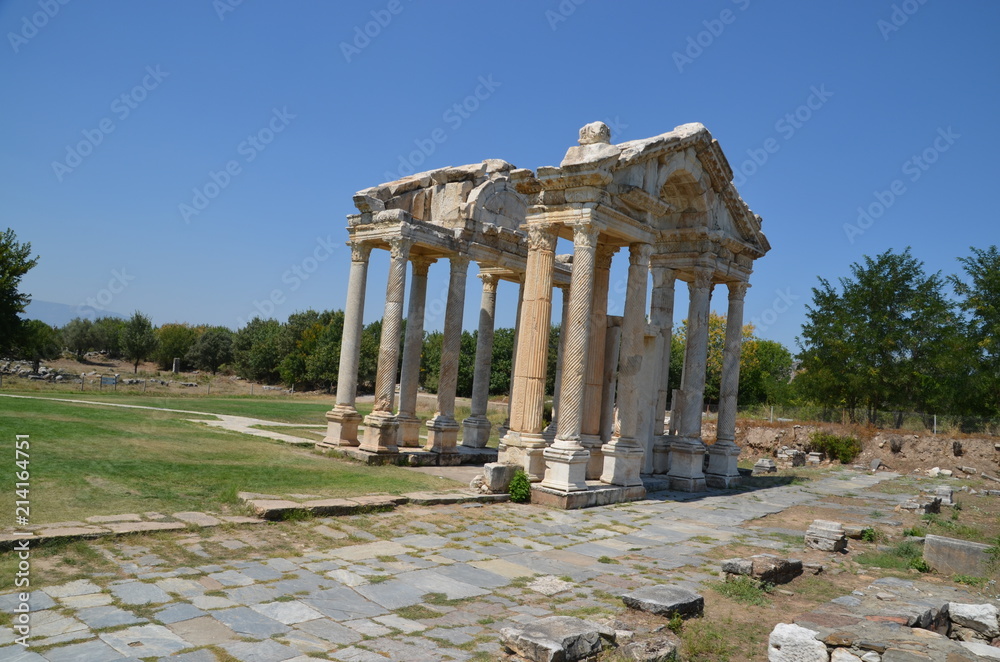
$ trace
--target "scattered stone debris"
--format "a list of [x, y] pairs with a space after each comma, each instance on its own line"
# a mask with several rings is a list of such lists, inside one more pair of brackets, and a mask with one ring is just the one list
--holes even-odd
[[803, 573], [803, 564], [801, 560], [785, 559], [769, 554], [760, 554], [745, 558], [735, 558], [722, 561], [721, 568], [728, 579], [738, 576], [747, 576], [760, 581], [775, 585], [788, 583]]
[[643, 586], [621, 596], [624, 603], [629, 608], [670, 618], [675, 614], [685, 617], [692, 617], [702, 615], [704, 608], [704, 597], [683, 587], [664, 585]]
[[805, 535], [805, 547], [824, 551], [839, 552], [847, 549], [847, 539], [842, 523], [824, 520], [815, 520], [808, 528]]

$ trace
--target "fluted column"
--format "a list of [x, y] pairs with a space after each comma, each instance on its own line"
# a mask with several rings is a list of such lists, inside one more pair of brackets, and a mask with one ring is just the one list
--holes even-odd
[[416, 415], [417, 397], [419, 385], [420, 364], [423, 342], [428, 269], [437, 260], [421, 256], [415, 256], [410, 260], [413, 279], [410, 288], [400, 381], [400, 401], [397, 419], [399, 423], [398, 445], [406, 447], [419, 447], [419, 438], [420, 421]]
[[629, 487], [642, 485], [640, 472], [644, 451], [638, 438], [640, 421], [639, 405], [642, 400], [643, 385], [641, 381], [642, 365], [645, 357], [646, 307], [649, 261], [651, 246], [647, 244], [631, 244], [630, 249], [630, 260], [619, 363], [618, 407], [619, 411], [619, 432], [602, 449], [604, 457], [604, 469], [600, 480], [605, 483]]
[[462, 445], [474, 448], [484, 448], [489, 440], [491, 424], [487, 416], [495, 324], [495, 314], [498, 280], [496, 275], [482, 272], [479, 276], [483, 283], [476, 351], [470, 416], [463, 421], [463, 436]]
[[533, 481], [541, 480], [544, 469], [541, 452], [546, 444], [542, 434], [548, 340], [551, 323], [552, 293], [554, 254], [557, 237], [546, 224], [532, 224], [527, 227], [529, 246], [513, 379], [510, 429], [505, 436], [500, 461], [522, 465]]
[[391, 256], [381, 333], [375, 388], [375, 402], [372, 413], [365, 417], [365, 433], [360, 450], [375, 453], [397, 453], [397, 436], [398, 424], [393, 413], [401, 331], [406, 274], [406, 267], [412, 240], [400, 237], [389, 238]]
[[580, 443], [584, 403], [583, 390], [590, 336], [595, 272], [595, 252], [600, 229], [594, 224], [585, 222], [574, 225], [574, 253], [569, 300], [569, 309], [565, 334], [565, 345], [559, 404], [560, 417], [557, 435], [552, 445], [543, 452], [546, 467], [542, 487], [564, 492], [569, 492], [586, 490], [586, 465], [590, 454]]
[[[707, 364], [708, 328], [713, 272], [709, 269], [696, 269], [692, 281], [688, 283], [690, 296], [684, 367], [682, 377], [680, 414], [677, 426], [677, 438], [671, 442], [670, 469], [669, 475], [671, 488], [686, 491], [702, 491], [706, 488], [703, 468], [705, 447], [701, 440], [702, 410]], [[679, 411], [675, 405], [675, 414]]]
[[603, 470], [603, 458], [601, 450], [601, 423], [603, 407], [604, 377], [606, 355], [603, 350], [607, 333], [607, 314], [610, 271], [613, 256], [620, 248], [612, 245], [599, 245], [595, 253], [595, 273], [591, 319], [590, 346], [593, 351], [588, 352], [584, 383], [584, 400], [586, 404], [581, 430], [581, 443], [590, 453], [587, 471], [587, 480], [598, 480]]
[[740, 359], [743, 336], [743, 319], [745, 294], [750, 284], [743, 282], [728, 283], [729, 295], [726, 331], [720, 390], [720, 398], [716, 442], [709, 449], [709, 465], [706, 475], [707, 485], [715, 487], [732, 487], [739, 484], [740, 477], [737, 468], [737, 463], [740, 450], [735, 443], [735, 428], [737, 412], [737, 400], [739, 385]]
[[664, 421], [669, 397], [669, 380], [676, 277], [674, 270], [653, 261], [650, 269], [653, 281], [650, 317], [651, 324], [659, 328], [662, 341], [662, 348], [659, 358], [659, 384], [654, 415], [654, 436], [652, 470], [654, 474], [665, 474], [669, 468], [669, 441], [665, 436]]
[[328, 425], [326, 437], [317, 444], [317, 448], [358, 445], [358, 428], [361, 418], [355, 407], [360, 351], [360, 343], [363, 327], [363, 315], [367, 277], [371, 246], [363, 243], [351, 243], [351, 264], [347, 292], [335, 407], [326, 414]]
[[554, 437], [558, 428], [559, 403], [561, 392], [564, 355], [569, 307], [569, 287], [561, 287], [562, 293], [562, 311], [560, 321], [560, 333], [557, 348], [557, 357], [555, 369], [552, 408], [552, 417], [550, 425], [545, 429], [545, 433]]
[[437, 412], [428, 422], [427, 444], [425, 450], [446, 455], [453, 455], [457, 453], [456, 445], [459, 426], [454, 417], [454, 413], [461, 346], [462, 324], [469, 257], [463, 255], [454, 255], [449, 258], [451, 268], [442, 345], [441, 363], [437, 399]]
[[510, 428], [514, 386], [514, 376], [516, 368], [516, 356], [519, 339], [522, 306], [524, 293], [524, 275], [522, 274], [519, 281], [514, 331], [512, 340], [513, 352], [511, 359], [511, 366], [507, 400], [507, 413], [506, 418], [500, 430], [501, 437], [500, 448], [502, 449], [504, 445], [503, 438]]

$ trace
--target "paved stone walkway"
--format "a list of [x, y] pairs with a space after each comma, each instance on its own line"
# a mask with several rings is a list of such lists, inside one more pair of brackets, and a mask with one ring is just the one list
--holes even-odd
[[[221, 652], [243, 662], [309, 662], [309, 654], [343, 662], [489, 660], [499, 650], [499, 629], [553, 614], [581, 614], [610, 605], [621, 590], [666, 581], [696, 589], [709, 575], [696, 570], [672, 576], [673, 569], [704, 564], [706, 551], [733, 540], [770, 549], [784, 545], [765, 531], [740, 528], [746, 520], [863, 489], [895, 475], [840, 472], [803, 484], [736, 493], [712, 492], [701, 495], [659, 492], [646, 501], [574, 511], [556, 511], [514, 504], [407, 506], [405, 511], [357, 518], [319, 518], [300, 522], [304, 539], [329, 541], [304, 547], [302, 555], [229, 561], [189, 567], [169, 567], [140, 536], [118, 544], [110, 556], [121, 570], [113, 577], [94, 577], [31, 592], [31, 648], [21, 648], [9, 626], [0, 629], [0, 660], [15, 662], [90, 662], [167, 659], [189, 662], [214, 662]], [[225, 531], [223, 545], [251, 559], [253, 550], [239, 527]], [[201, 536], [177, 534], [180, 544], [200, 551]], [[0, 609], [11, 612], [17, 603], [16, 593], [0, 594]], [[381, 517], [395, 528], [375, 537]], [[898, 500], [899, 496], [871, 493], [871, 499]], [[244, 531], [260, 534], [259, 526]]]

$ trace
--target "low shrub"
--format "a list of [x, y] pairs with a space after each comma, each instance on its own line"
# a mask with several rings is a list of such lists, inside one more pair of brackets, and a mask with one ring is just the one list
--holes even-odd
[[839, 460], [843, 464], [847, 464], [853, 461], [861, 452], [861, 443], [857, 438], [850, 436], [841, 436], [823, 432], [815, 432], [810, 435], [809, 452], [823, 452], [830, 458]]
[[531, 495], [530, 482], [526, 473], [522, 470], [518, 468], [511, 480], [509, 487], [510, 501], [517, 503], [526, 503], [530, 502]]

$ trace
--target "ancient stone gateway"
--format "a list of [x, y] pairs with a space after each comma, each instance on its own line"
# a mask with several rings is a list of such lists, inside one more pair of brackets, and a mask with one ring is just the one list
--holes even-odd
[[[509, 424], [499, 447], [499, 461], [525, 468], [540, 499], [567, 508], [644, 497], [642, 474], [667, 478], [672, 489], [695, 491], [738, 484], [738, 449], [734, 441], [744, 296], [754, 261], [770, 250], [759, 219], [746, 205], [732, 183], [732, 172], [717, 142], [702, 124], [688, 124], [651, 138], [612, 145], [609, 128], [599, 121], [581, 128], [579, 145], [570, 147], [560, 166], [529, 171], [498, 160], [425, 172], [358, 192], [353, 199], [359, 213], [348, 218], [352, 256], [336, 404], [327, 415], [328, 432], [320, 447], [354, 447], [366, 454], [385, 457], [421, 443], [415, 410], [428, 266], [447, 257], [450, 275], [436, 415], [428, 421], [426, 450], [441, 464], [459, 463], [458, 430], [463, 427], [463, 448], [483, 447], [491, 429], [486, 414], [497, 280], [520, 283]], [[373, 412], [365, 420], [361, 439], [355, 401], [368, 258], [372, 247], [391, 251]], [[483, 285], [471, 415], [461, 426], [453, 415], [468, 261], [477, 261]], [[728, 312], [716, 443], [706, 447], [701, 437], [711, 295], [715, 284], [727, 285]], [[667, 394], [675, 281], [686, 281], [689, 289], [688, 336], [680, 390]], [[565, 291], [552, 425], [544, 428], [546, 361], [554, 286]], [[629, 263], [624, 316], [607, 316], [611, 258], [625, 247]], [[407, 264], [412, 272], [398, 406], [394, 404]], [[559, 236], [573, 242], [572, 256], [555, 256]], [[663, 425], [669, 401], [671, 427]]]

